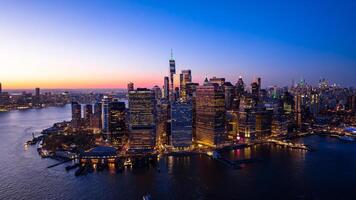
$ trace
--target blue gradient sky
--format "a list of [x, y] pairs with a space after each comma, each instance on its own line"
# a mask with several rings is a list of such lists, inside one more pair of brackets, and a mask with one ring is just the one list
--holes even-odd
[[168, 73], [168, 60], [170, 56], [170, 49], [173, 48], [178, 70], [192, 69], [194, 82], [202, 82], [205, 75], [225, 77], [234, 83], [241, 74], [248, 84], [254, 77], [261, 76], [264, 87], [276, 84], [281, 85], [290, 85], [293, 78], [297, 81], [302, 77], [314, 85], [321, 76], [345, 86], [356, 86], [356, 1], [268, 1], [124, 1], [75, 1], [29, 1], [4, 0], [0, 2], [0, 80], [6, 88], [30, 88], [34, 87], [51, 88], [126, 87], [127, 82], [132, 81], [138, 86], [163, 85], [163, 76]]

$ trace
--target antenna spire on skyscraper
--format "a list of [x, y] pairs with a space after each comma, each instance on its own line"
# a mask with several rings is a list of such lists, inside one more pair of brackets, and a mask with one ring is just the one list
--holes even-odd
[[173, 61], [173, 51], [171, 47], [171, 58]]

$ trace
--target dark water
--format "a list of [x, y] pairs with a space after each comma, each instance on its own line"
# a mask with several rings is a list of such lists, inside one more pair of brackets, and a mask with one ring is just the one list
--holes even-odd
[[41, 159], [37, 154], [35, 147], [30, 147], [26, 150], [23, 145], [25, 141], [30, 140], [32, 131], [37, 131], [50, 126], [55, 122], [70, 119], [70, 106], [62, 108], [49, 108], [38, 110], [14, 111], [7, 113], [0, 113], [0, 199], [142, 199], [142, 195], [149, 194], [155, 199], [313, 199], [356, 199], [356, 144], [342, 142], [336, 139], [316, 136], [301, 139], [304, 143], [314, 145], [318, 150], [314, 152], [305, 152], [298, 150], [290, 150], [278, 147], [262, 145], [242, 150], [238, 150], [224, 153], [224, 156], [234, 159], [241, 158], [261, 158], [260, 162], [243, 165], [243, 170], [233, 170], [205, 156], [179, 157], [170, 157], [160, 160], [161, 172], [154, 169], [127, 170], [120, 174], [107, 171], [90, 174], [80, 177], [74, 177], [74, 171], [66, 172], [64, 164], [47, 170], [47, 166], [57, 162], [49, 159]]

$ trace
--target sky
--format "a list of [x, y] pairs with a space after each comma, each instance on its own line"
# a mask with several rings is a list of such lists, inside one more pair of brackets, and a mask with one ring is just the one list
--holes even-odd
[[186, 68], [192, 70], [193, 81], [201, 83], [206, 76], [224, 77], [234, 85], [240, 75], [248, 85], [255, 77], [261, 77], [263, 88], [274, 85], [285, 86], [304, 78], [311, 84], [316, 84], [321, 77], [344, 86], [356, 86], [356, 1], [324, 1], [238, 1], [180, 0], [176, 1], [124, 0], [115, 1], [103, 0], [53, 0], [49, 1], [25, 0], [0, 0], [0, 81], [5, 89], [25, 89], [37, 87], [46, 88], [125, 88], [128, 82], [134, 82], [136, 87], [151, 87], [155, 85], [163, 86], [163, 77], [167, 76], [171, 49], [176, 63], [177, 73]]

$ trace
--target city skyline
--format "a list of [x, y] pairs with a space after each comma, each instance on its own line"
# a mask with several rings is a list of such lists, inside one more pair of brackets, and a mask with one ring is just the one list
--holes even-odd
[[164, 76], [169, 76], [168, 68], [171, 48], [173, 48], [177, 74], [186, 69], [192, 70], [193, 82], [203, 83], [205, 76], [225, 77], [234, 84], [241, 74], [246, 83], [251, 83], [254, 77], [263, 77], [263, 87], [275, 85], [284, 86], [291, 85], [292, 79], [296, 82], [303, 77], [314, 86], [321, 77], [343, 86], [355, 86], [356, 60], [354, 42], [355, 28], [353, 24], [355, 3], [350, 1], [341, 3], [331, 2], [326, 3], [314, 1], [307, 4], [279, 2], [277, 1], [267, 5], [263, 3], [256, 5], [233, 2], [217, 5], [210, 1], [203, 4], [196, 2], [144, 2], [122, 1], [118, 2], [108, 1], [103, 2], [95, 1], [87, 2], [53, 1], [49, 2], [41, 1], [2, 1], [0, 5], [0, 43], [0, 65], [1, 69], [0, 80], [4, 89], [59, 88], [126, 88], [127, 82], [134, 82], [136, 86], [152, 88], [155, 84], [162, 88]]

